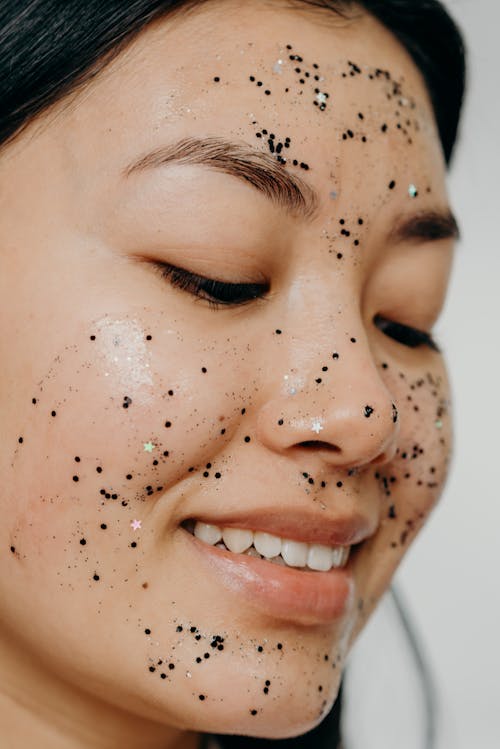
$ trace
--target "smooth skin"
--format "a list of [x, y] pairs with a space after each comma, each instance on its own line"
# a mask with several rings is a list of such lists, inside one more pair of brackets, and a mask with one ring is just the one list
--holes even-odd
[[[375, 315], [430, 332], [443, 304], [452, 261], [453, 240], [401, 236], [401, 222], [425, 211], [447, 213], [445, 166], [426, 87], [418, 70], [394, 36], [362, 10], [343, 21], [332, 13], [283, 2], [225, 2], [220, 0], [153, 24], [93, 82], [32, 125], [0, 155], [0, 475], [0, 601], [0, 720], [3, 744], [13, 749], [167, 749], [196, 747], [204, 731], [278, 738], [300, 735], [317, 724], [334, 703], [347, 650], [391, 581], [394, 571], [441, 494], [449, 462], [451, 426], [447, 377], [442, 355], [425, 344], [411, 349], [374, 325]], [[268, 615], [258, 603], [230, 590], [191, 553], [182, 521], [210, 514], [272, 507], [278, 513], [307, 509], [328, 520], [361, 517], [372, 534], [352, 558], [356, 588], [343, 616], [327, 625]], [[263, 155], [316, 193], [315, 212], [290, 211], [240, 178], [200, 164], [174, 162], [127, 172], [127, 167], [150, 152], [188, 137], [225, 139]], [[264, 298], [218, 309], [162, 278], [152, 261], [168, 263], [221, 281], [268, 284]], [[291, 140], [280, 166], [261, 130]], [[175, 665], [164, 679], [149, 669], [159, 660]], [[215, 633], [225, 638], [223, 652], [207, 647]], [[401, 92], [391, 93], [393, 81], [402, 81]]]

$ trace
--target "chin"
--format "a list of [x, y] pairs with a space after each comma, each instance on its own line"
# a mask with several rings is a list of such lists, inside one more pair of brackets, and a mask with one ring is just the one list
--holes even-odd
[[203, 733], [237, 735], [266, 739], [287, 739], [300, 736], [312, 730], [321, 723], [332, 708], [337, 698], [340, 685], [341, 671], [338, 667], [328, 683], [323, 678], [322, 691], [318, 691], [317, 679], [311, 678], [310, 672], [304, 673], [303, 682], [300, 687], [296, 678], [286, 679], [286, 675], [282, 674], [273, 681], [269, 694], [264, 696], [260, 685], [260, 676], [254, 676], [259, 686], [255, 689], [248, 688], [248, 678], [244, 687], [242, 679], [241, 688], [233, 682], [230, 689], [218, 694], [212, 702], [204, 705], [207, 709], [203, 718], [199, 710], [190, 724]]

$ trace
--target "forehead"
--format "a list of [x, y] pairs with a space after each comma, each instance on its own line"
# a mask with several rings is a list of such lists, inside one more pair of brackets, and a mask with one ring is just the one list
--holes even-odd
[[347, 186], [357, 194], [380, 194], [382, 187], [395, 182], [444, 193], [444, 163], [429, 98], [422, 76], [401, 44], [375, 19], [359, 9], [346, 20], [329, 11], [297, 3], [269, 2], [210, 2], [154, 23], [86, 91], [83, 105], [70, 111], [65, 136], [73, 160], [80, 158], [82, 167], [98, 160], [101, 169], [116, 169], [146, 151], [186, 136], [215, 136], [239, 140], [273, 156], [310, 181], [327, 182], [334, 196]]

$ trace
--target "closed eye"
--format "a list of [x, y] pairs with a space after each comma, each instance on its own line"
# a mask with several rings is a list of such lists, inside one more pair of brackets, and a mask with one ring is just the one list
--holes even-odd
[[440, 349], [431, 334], [431, 333], [390, 320], [377, 314], [374, 319], [374, 323], [377, 328], [387, 336], [398, 342], [410, 348], [417, 348], [424, 345], [439, 353]]
[[226, 282], [201, 276], [181, 268], [166, 263], [156, 262], [152, 264], [164, 279], [165, 278], [174, 286], [208, 302], [210, 307], [217, 309], [224, 306], [242, 305], [259, 298], [269, 291], [269, 283], [238, 283]]

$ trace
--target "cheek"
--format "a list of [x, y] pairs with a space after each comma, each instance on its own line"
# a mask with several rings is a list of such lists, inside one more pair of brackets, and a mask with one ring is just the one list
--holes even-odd
[[442, 494], [447, 475], [451, 453], [452, 428], [449, 395], [449, 384], [443, 363], [439, 362], [432, 368], [402, 371], [393, 365], [387, 366], [384, 376], [397, 404], [400, 423], [400, 434], [397, 453], [391, 463], [376, 470], [375, 477], [379, 486], [381, 513], [381, 523], [379, 531], [363, 552], [366, 556], [359, 587], [363, 614], [356, 629], [358, 633], [365, 620], [389, 585], [397, 567]]
[[10, 539], [18, 554], [49, 558], [80, 555], [87, 535], [94, 534], [111, 516], [125, 531], [144, 503], [151, 503], [184, 477], [200, 478], [218, 440], [222, 445], [228, 438], [232, 419], [241, 418], [241, 404], [237, 389], [239, 365], [243, 366], [243, 353], [186, 335], [151, 320], [101, 318], [93, 324], [82, 326], [65, 347], [60, 346], [48, 371], [25, 384], [24, 393], [9, 416], [11, 444], [16, 444], [6, 484], [11, 495], [3, 499]]
[[387, 519], [392, 521], [396, 503], [401, 505], [400, 510], [407, 529], [399, 540], [399, 546], [404, 547], [407, 539], [411, 540], [413, 524], [418, 527], [433, 507], [441, 495], [447, 475], [451, 453], [452, 424], [449, 385], [444, 365], [409, 375], [399, 371], [397, 389], [402, 421], [402, 428], [399, 449], [390, 471], [381, 473], [383, 493], [389, 505], [387, 509]]

